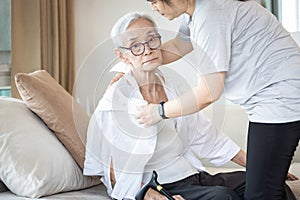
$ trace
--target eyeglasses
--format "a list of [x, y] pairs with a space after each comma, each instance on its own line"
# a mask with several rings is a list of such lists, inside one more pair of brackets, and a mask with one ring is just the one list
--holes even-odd
[[137, 43], [130, 47], [118, 47], [120, 48], [128, 50], [132, 51], [131, 52], [134, 56], [138, 56], [142, 55], [145, 51], [145, 47], [146, 43], [147, 45], [151, 50], [155, 50], [159, 48], [161, 45], [161, 37], [162, 36], [158, 35], [154, 37], [153, 37], [146, 42], [142, 43]]

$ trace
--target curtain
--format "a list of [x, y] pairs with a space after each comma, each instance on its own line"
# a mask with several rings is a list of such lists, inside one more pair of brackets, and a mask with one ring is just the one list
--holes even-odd
[[41, 68], [49, 72], [68, 92], [72, 94], [72, 92], [74, 81], [74, 37], [73, 6], [73, 0], [40, 0], [41, 31]]
[[20, 98], [14, 82], [14, 75], [21, 72], [28, 73], [40, 69], [44, 69], [48, 71], [71, 95], [74, 82], [75, 73], [74, 66], [74, 33], [73, 10], [73, 0], [12, 0], [11, 8], [12, 10], [12, 15], [11, 26], [12, 30], [11, 37], [12, 41], [11, 58], [11, 88], [13, 97]]
[[19, 94], [16, 88], [14, 80], [14, 75], [21, 72], [28, 73], [41, 68], [40, 55], [40, 29], [39, 4], [39, 0], [12, 0], [11, 3], [11, 87], [12, 97], [20, 98]]

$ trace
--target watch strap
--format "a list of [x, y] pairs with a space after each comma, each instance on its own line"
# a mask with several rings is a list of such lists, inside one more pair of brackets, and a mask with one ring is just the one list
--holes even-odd
[[160, 102], [158, 107], [159, 113], [159, 114], [163, 119], [167, 119], [169, 118], [165, 116], [164, 107], [164, 103], [166, 102]]

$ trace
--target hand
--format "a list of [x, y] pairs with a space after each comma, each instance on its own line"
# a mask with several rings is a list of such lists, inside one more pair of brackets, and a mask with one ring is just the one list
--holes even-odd
[[294, 181], [300, 179], [298, 177], [290, 173], [288, 173], [287, 176], [286, 180]]
[[159, 114], [158, 108], [159, 104], [147, 104], [149, 105], [145, 105], [138, 108], [138, 111], [136, 117], [137, 118], [139, 123], [145, 125], [145, 127], [147, 127], [157, 123], [162, 120], [162, 118]]
[[[156, 191], [150, 188], [147, 192], [144, 198], [144, 200], [168, 200], [168, 198]], [[184, 200], [184, 198], [180, 195], [176, 195], [172, 196], [175, 200]]]
[[172, 197], [176, 200], [186, 200], [180, 195], [173, 195]]
[[124, 74], [123, 72], [118, 72], [113, 78], [110, 82], [107, 88], [108, 89], [112, 84], [116, 82], [125, 75]]
[[144, 200], [168, 200], [168, 198], [156, 191], [150, 188], [146, 193], [145, 198], [144, 196]]

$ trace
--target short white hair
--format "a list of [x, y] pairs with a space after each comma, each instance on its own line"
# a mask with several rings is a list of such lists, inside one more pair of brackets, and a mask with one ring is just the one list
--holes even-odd
[[155, 29], [157, 26], [153, 19], [148, 15], [143, 13], [137, 12], [129, 12], [120, 18], [114, 25], [111, 31], [111, 37], [116, 47], [117, 47], [120, 45], [119, 36], [122, 35], [133, 22], [134, 21], [138, 19], [145, 19], [154, 24]]

